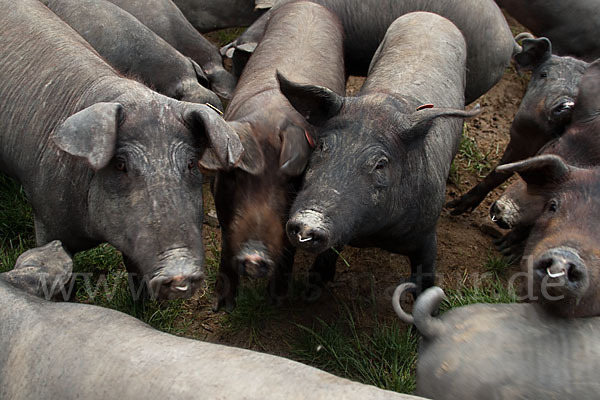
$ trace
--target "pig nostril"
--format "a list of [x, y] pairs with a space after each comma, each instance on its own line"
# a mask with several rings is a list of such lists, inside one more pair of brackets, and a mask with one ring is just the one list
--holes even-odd
[[569, 263], [568, 268], [568, 279], [573, 282], [581, 280], [583, 278], [583, 274], [579, 266], [573, 263]]
[[566, 101], [559, 104], [552, 109], [552, 112], [557, 115], [569, 110], [571, 110], [574, 106], [574, 102], [572, 101]]

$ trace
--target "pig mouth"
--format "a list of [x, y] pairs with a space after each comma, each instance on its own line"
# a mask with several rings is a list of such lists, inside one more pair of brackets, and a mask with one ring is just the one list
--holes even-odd
[[252, 240], [244, 244], [234, 260], [237, 266], [239, 274], [254, 278], [262, 278], [271, 274], [275, 267], [275, 263], [270, 256], [267, 247], [261, 242]]
[[[583, 294], [589, 285], [589, 279], [585, 263], [576, 250], [570, 247], [558, 247], [545, 251], [540, 255], [535, 258], [534, 265], [535, 274], [534, 279], [543, 291], [559, 300], [566, 297], [571, 298], [580, 298]], [[551, 301], [554, 299], [545, 299]]]
[[297, 212], [290, 218], [286, 224], [286, 232], [291, 243], [296, 247], [315, 253], [320, 253], [332, 247], [331, 234], [328, 224], [323, 213], [310, 209], [306, 209]]
[[520, 212], [519, 205], [515, 203], [512, 199], [500, 199], [495, 201], [490, 208], [490, 217], [492, 222], [493, 222], [501, 228], [506, 229], [511, 229], [516, 225], [516, 221]]
[[204, 283], [204, 273], [201, 260], [193, 256], [188, 249], [173, 249], [161, 254], [161, 259], [157, 265], [156, 270], [157, 271], [148, 283], [151, 297], [168, 300], [177, 299], [183, 299], [191, 297]]

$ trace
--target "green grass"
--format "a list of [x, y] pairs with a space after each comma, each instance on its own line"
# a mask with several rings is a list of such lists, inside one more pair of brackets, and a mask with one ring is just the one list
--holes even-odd
[[237, 304], [233, 311], [224, 315], [223, 326], [228, 332], [245, 332], [247, 336], [247, 344], [250, 346], [257, 346], [264, 347], [261, 341], [261, 333], [268, 322], [281, 317], [281, 308], [271, 304], [264, 282], [260, 280], [256, 282], [241, 282], [236, 300]]
[[35, 246], [35, 240], [32, 209], [26, 199], [25, 193], [22, 188], [17, 182], [3, 174], [0, 174], [0, 245], [2, 250], [0, 253], [0, 273], [12, 269], [16, 260], [21, 253], [30, 248]]
[[[474, 138], [469, 133], [469, 127], [466, 121], [463, 125], [463, 130], [461, 140], [457, 154], [450, 167], [448, 181], [460, 188], [461, 184], [461, 178], [463, 173], [469, 173], [477, 175], [478, 178], [483, 178], [489, 173], [492, 167], [490, 160], [490, 155], [492, 151], [485, 153], [481, 151]], [[497, 147], [494, 152], [497, 154], [499, 150]]]
[[229, 28], [216, 31], [216, 40], [218, 41], [218, 45], [221, 47], [233, 41], [244, 32], [247, 28]]
[[410, 394], [415, 388], [415, 373], [418, 342], [418, 338], [411, 330], [397, 322], [385, 323], [376, 318], [374, 325], [371, 329], [359, 328], [353, 313], [345, 306], [346, 311], [336, 322], [327, 323], [318, 317], [311, 327], [297, 325], [302, 333], [292, 349], [292, 355], [297, 360], [346, 378], [385, 389]]
[[500, 255], [489, 254], [486, 261], [483, 265], [484, 270], [491, 273], [498, 278], [505, 278], [507, 273], [509, 269], [512, 264], [511, 260], [508, 259]]
[[469, 135], [468, 126], [465, 122], [461, 142], [459, 147], [458, 156], [465, 163], [464, 170], [475, 174], [480, 178], [484, 178], [491, 169], [491, 165], [488, 158], [491, 152], [483, 153], [479, 148], [474, 138]]
[[447, 299], [442, 304], [440, 308], [442, 312], [446, 311], [450, 309], [476, 303], [513, 303], [517, 301], [517, 297], [514, 288], [509, 288], [506, 283], [494, 277], [487, 280], [483, 280], [480, 284], [470, 287], [465, 287], [458, 289], [451, 289], [445, 290]]

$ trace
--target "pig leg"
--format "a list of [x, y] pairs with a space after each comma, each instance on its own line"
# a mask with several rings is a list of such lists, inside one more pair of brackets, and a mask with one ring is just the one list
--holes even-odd
[[238, 271], [232, 267], [231, 261], [232, 257], [225, 242], [223, 244], [221, 255], [220, 265], [215, 288], [215, 299], [213, 305], [213, 311], [217, 311], [224, 307], [226, 311], [232, 311], [235, 307], [235, 298], [237, 294], [239, 279]]
[[514, 263], [522, 258], [526, 242], [532, 227], [529, 224], [524, 226], [517, 226], [505, 235], [494, 242], [498, 251], [504, 256]]
[[41, 219], [37, 217], [35, 213], [34, 214], [34, 226], [36, 241], [37, 246], [42, 246], [50, 242], [50, 236], [47, 232], [47, 230], [44, 225]]
[[272, 276], [269, 281], [268, 290], [270, 301], [274, 304], [280, 306], [285, 298], [288, 297], [289, 288], [292, 276], [292, 271], [296, 249], [295, 247], [289, 244], [284, 247], [282, 257], [279, 263], [275, 268]]
[[329, 249], [322, 253], [318, 254], [309, 271], [308, 282], [308, 286], [303, 294], [304, 299], [309, 302], [315, 301], [320, 297], [322, 290], [328, 282], [333, 281], [335, 274], [337, 261], [339, 257], [339, 253], [343, 249], [342, 245], [338, 247]]
[[[513, 174], [509, 173], [497, 172], [494, 168], [482, 181], [461, 197], [447, 203], [446, 207], [452, 209], [451, 215], [458, 215], [472, 211], [484, 200], [488, 193], [506, 181]], [[523, 145], [511, 140], [508, 145], [499, 163], [501, 165], [514, 162], [533, 155], [522, 151]]]
[[437, 252], [437, 237], [435, 231], [421, 241], [421, 246], [414, 251], [407, 253], [411, 266], [411, 274], [410, 281], [416, 284], [415, 295], [417, 296], [424, 290], [434, 285], [435, 279], [435, 264]]
[[336, 270], [336, 264], [339, 257], [339, 252], [343, 249], [342, 245], [338, 247], [329, 249], [318, 255], [313, 263], [309, 272], [309, 283], [317, 286], [324, 287], [329, 282], [333, 281]]

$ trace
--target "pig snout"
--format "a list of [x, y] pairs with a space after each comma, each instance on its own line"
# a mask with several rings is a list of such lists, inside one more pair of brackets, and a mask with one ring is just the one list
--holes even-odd
[[501, 197], [491, 205], [490, 210], [490, 214], [491, 220], [497, 224], [501, 228], [506, 229], [510, 229], [514, 226], [516, 221], [516, 217], [519, 213], [519, 209], [518, 205], [513, 202], [509, 199]]
[[286, 225], [286, 230], [288, 237], [293, 245], [308, 251], [316, 253], [320, 253], [331, 247], [330, 238], [330, 233], [323, 214], [319, 212], [311, 210], [302, 210], [294, 214], [288, 221]]
[[550, 108], [550, 119], [557, 122], [567, 122], [571, 115], [573, 108], [575, 104], [573, 99], [568, 97], [561, 97], [554, 102]]
[[561, 295], [564, 290], [577, 294], [586, 289], [589, 283], [589, 279], [586, 265], [575, 249], [564, 247], [558, 247], [546, 251], [534, 259], [533, 263], [536, 279], [542, 281], [546, 278], [548, 283], [552, 283], [552, 287], [547, 289], [557, 289]]
[[254, 278], [261, 278], [270, 275], [274, 268], [275, 264], [265, 246], [261, 242], [251, 241], [243, 246], [241, 250], [235, 258], [239, 274], [248, 276]]
[[149, 282], [152, 296], [163, 299], [175, 299], [188, 298], [197, 291], [203, 282], [205, 277], [201, 260], [191, 254], [189, 250], [181, 249], [176, 249], [163, 253], [157, 267], [157, 272]]

